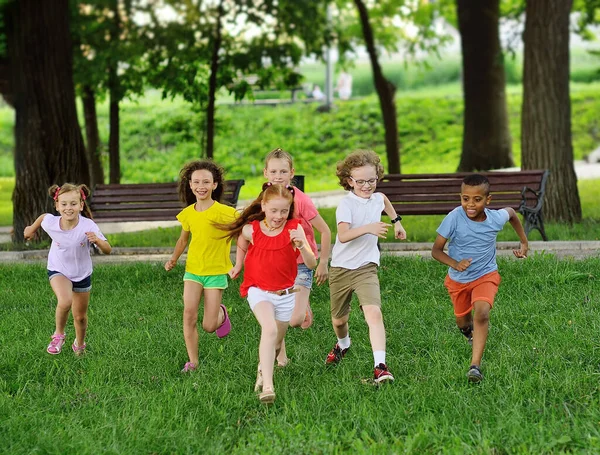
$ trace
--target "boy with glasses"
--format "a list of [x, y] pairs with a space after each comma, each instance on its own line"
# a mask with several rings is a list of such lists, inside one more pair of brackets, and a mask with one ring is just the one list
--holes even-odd
[[329, 277], [330, 285], [331, 313], [333, 327], [337, 337], [337, 342], [326, 358], [326, 364], [338, 364], [348, 351], [350, 346], [348, 323], [352, 294], [355, 292], [369, 328], [369, 333], [374, 359], [374, 379], [376, 383], [390, 382], [395, 379], [388, 369], [386, 362], [386, 337], [381, 308], [381, 299], [377, 268], [380, 262], [380, 254], [377, 244], [378, 238], [385, 238], [390, 225], [381, 221], [382, 210], [389, 216], [397, 239], [406, 239], [406, 233], [395, 210], [387, 197], [382, 193], [375, 192], [377, 183], [383, 176], [383, 167], [378, 156], [372, 151], [358, 150], [349, 155], [342, 161], [338, 163], [336, 174], [342, 187], [350, 192], [341, 201], [336, 211], [337, 235], [333, 250]]

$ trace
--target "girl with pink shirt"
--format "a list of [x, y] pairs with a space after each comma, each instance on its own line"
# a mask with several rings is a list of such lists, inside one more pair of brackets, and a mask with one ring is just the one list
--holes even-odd
[[89, 249], [93, 243], [105, 254], [111, 253], [111, 247], [97, 225], [91, 218], [91, 213], [86, 203], [90, 195], [88, 186], [66, 183], [61, 186], [54, 185], [49, 188], [49, 195], [53, 198], [58, 216], [46, 213], [39, 216], [32, 225], [27, 226], [24, 231], [24, 238], [28, 240], [33, 238], [40, 227], [47, 233], [52, 240], [47, 265], [50, 284], [57, 298], [57, 304], [55, 316], [55, 331], [47, 348], [49, 354], [56, 355], [60, 353], [65, 342], [65, 329], [69, 314], [72, 309], [76, 337], [71, 347], [76, 355], [84, 354], [86, 347], [85, 338], [87, 327], [87, 312], [91, 289], [92, 263]]

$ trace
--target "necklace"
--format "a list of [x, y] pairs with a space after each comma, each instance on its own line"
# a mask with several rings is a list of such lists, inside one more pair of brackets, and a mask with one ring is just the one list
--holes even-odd
[[269, 231], [274, 231], [280, 228], [271, 227], [267, 222], [266, 218], [263, 220], [264, 224]]

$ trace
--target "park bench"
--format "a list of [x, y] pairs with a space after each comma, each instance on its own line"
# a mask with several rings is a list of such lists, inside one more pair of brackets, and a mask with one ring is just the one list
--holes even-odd
[[[176, 181], [169, 183], [123, 184], [97, 184], [91, 196], [90, 206], [95, 222], [132, 221], [156, 221], [175, 220], [177, 215], [186, 205], [179, 200]], [[245, 182], [242, 178], [238, 180], [226, 180], [221, 202], [236, 207], [240, 191]]]
[[[459, 195], [463, 178], [471, 173], [447, 173], [445, 174], [391, 174], [385, 175], [382, 181], [378, 183], [377, 189], [386, 195], [399, 215], [432, 215], [447, 214], [460, 204]], [[492, 198], [489, 208], [496, 209], [507, 207], [511, 207], [523, 215], [525, 222], [524, 228], [527, 236], [532, 229], [538, 229], [544, 241], [548, 240], [544, 229], [542, 209], [546, 183], [549, 174], [549, 170], [526, 170], [522, 171], [509, 172], [499, 171], [478, 173], [486, 176], [490, 182]]]

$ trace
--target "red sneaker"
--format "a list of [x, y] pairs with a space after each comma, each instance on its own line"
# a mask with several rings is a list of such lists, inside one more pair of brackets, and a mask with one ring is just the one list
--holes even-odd
[[326, 360], [326, 364], [336, 364], [340, 362], [345, 356], [349, 349], [350, 348], [341, 349], [337, 343], [336, 344], [332, 350], [328, 353]]
[[376, 383], [393, 382], [395, 377], [389, 372], [388, 368], [385, 364], [381, 363], [375, 367], [374, 372], [374, 380]]

